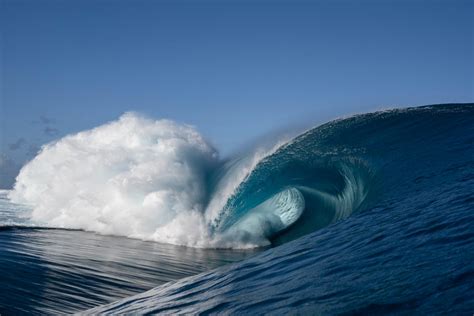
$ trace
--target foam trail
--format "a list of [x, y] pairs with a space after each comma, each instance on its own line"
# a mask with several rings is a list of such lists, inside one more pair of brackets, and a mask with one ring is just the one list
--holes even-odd
[[0, 190], [0, 230], [2, 227], [15, 226], [33, 226], [34, 224], [30, 222], [28, 214], [30, 210], [27, 206], [19, 204], [14, 204], [10, 202], [8, 196], [11, 190]]

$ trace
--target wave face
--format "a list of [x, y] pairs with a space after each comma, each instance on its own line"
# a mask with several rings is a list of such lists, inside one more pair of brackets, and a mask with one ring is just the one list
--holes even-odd
[[[375, 315], [388, 314], [457, 315], [472, 314], [474, 306], [474, 225], [474, 104], [422, 107], [365, 114], [331, 122], [306, 132], [263, 158], [239, 184], [217, 215], [211, 219], [211, 230], [217, 235], [236, 230], [250, 237], [257, 231], [274, 243], [295, 240], [267, 250], [241, 262], [160, 286], [150, 291], [90, 310], [83, 314], [159, 313], [168, 314], [324, 314]], [[318, 228], [322, 228], [302, 237], [296, 238]]]

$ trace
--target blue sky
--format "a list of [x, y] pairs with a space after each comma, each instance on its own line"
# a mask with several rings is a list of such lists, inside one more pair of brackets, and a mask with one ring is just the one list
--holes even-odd
[[255, 138], [274, 130], [296, 125], [318, 123], [337, 116], [389, 107], [454, 102], [472, 102], [474, 93], [473, 56], [474, 1], [441, 1], [342, 1], [229, 1], [63, 0], [3, 0], [0, 16], [2, 37], [1, 50], [0, 154], [20, 165], [39, 145], [72, 132], [90, 128], [117, 118], [125, 111], [137, 111], [155, 118], [167, 118], [194, 125], [225, 155]]

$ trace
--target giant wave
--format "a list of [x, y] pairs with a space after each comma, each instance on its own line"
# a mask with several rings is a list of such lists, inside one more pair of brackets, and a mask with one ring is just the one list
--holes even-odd
[[[100, 233], [195, 247], [230, 248], [244, 248], [262, 246], [288, 238], [294, 238], [347, 216], [361, 204], [367, 194], [368, 169], [359, 161], [339, 159], [335, 162], [313, 144], [314, 138], [307, 139], [308, 133], [289, 141], [281, 139], [271, 146], [260, 147], [231, 159], [220, 160], [217, 152], [193, 127], [166, 120], [153, 120], [134, 113], [126, 113], [117, 120], [90, 130], [67, 136], [42, 147], [41, 152], [20, 171], [14, 189], [9, 195], [13, 202], [31, 205], [30, 224], [52, 227], [81, 229]], [[302, 218], [304, 222], [296, 232], [289, 228]]]

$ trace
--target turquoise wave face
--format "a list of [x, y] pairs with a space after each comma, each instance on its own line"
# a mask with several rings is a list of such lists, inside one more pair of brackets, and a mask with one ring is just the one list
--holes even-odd
[[[418, 155], [423, 158], [427, 146], [436, 147], [436, 132], [442, 130], [450, 120], [459, 120], [460, 116], [473, 116], [473, 106], [450, 106], [431, 106], [371, 113], [334, 121], [308, 131], [280, 147], [273, 153], [260, 160], [228, 199], [216, 218], [212, 222], [212, 230], [217, 234], [240, 231], [250, 240], [257, 235], [262, 235], [274, 244], [279, 244], [299, 237], [326, 226], [374, 203], [387, 188], [388, 183], [399, 174], [384, 174], [383, 166], [396, 159], [400, 161], [401, 166], [408, 156]], [[234, 170], [244, 158], [240, 157], [219, 173], [221, 183], [232, 180]], [[429, 158], [420, 161], [420, 168]]]

